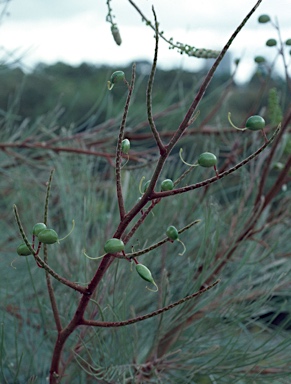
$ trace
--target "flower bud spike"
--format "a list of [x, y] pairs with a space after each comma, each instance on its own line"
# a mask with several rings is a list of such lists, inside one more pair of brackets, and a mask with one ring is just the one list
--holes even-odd
[[232, 127], [238, 130], [244, 131], [248, 128], [240, 128], [234, 125], [232, 121], [231, 120], [231, 112], [228, 112], [228, 120]]
[[199, 165], [197, 163], [193, 164], [187, 163], [182, 157], [183, 148], [180, 148], [179, 155], [180, 158], [182, 162], [186, 165], [191, 167], [195, 167]]

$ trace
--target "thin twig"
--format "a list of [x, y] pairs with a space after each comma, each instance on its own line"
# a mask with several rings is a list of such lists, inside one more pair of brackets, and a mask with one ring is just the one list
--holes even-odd
[[248, 163], [257, 156], [273, 141], [276, 136], [280, 131], [280, 125], [275, 131], [271, 138], [262, 146], [256, 151], [248, 157], [243, 160], [230, 169], [223, 172], [218, 175], [220, 177], [215, 176], [211, 178], [195, 184], [180, 188], [169, 191], [157, 192], [153, 192], [149, 198], [149, 200], [163, 198], [167, 196], [171, 196], [174, 195], [179, 194], [203, 187], [215, 182], [230, 174], [234, 172]]
[[154, 8], [155, 7], [151, 7], [154, 15], [155, 23], [155, 49], [153, 62], [148, 82], [146, 95], [147, 95], [146, 101], [147, 107], [147, 111], [148, 121], [154, 137], [157, 144], [159, 148], [161, 154], [165, 152], [165, 148], [164, 145], [161, 140], [159, 133], [156, 128], [152, 113], [152, 94], [154, 78], [157, 64], [158, 52], [159, 33], [158, 28], [158, 24], [156, 14]]
[[120, 217], [121, 221], [124, 217], [125, 213], [124, 201], [122, 193], [121, 174], [121, 163], [122, 141], [124, 137], [124, 132], [131, 98], [134, 87], [135, 77], [135, 63], [132, 67], [132, 72], [131, 83], [129, 88], [123, 115], [120, 127], [119, 134], [116, 151], [116, 167], [115, 165], [116, 183], [117, 197], [118, 201]]
[[59, 275], [52, 269], [37, 255], [35, 250], [34, 250], [29, 242], [22, 225], [20, 219], [16, 205], [14, 205], [13, 208], [18, 227], [20, 231], [20, 233], [26, 245], [34, 256], [36, 260], [43, 269], [44, 269], [52, 276], [57, 280], [65, 285], [66, 285], [75, 290], [86, 295], [88, 294], [87, 288], [85, 288], [64, 278]]
[[[50, 276], [50, 275], [47, 270], [45, 270], [46, 276], [46, 280], [48, 292], [55, 321], [57, 330], [59, 333], [62, 329], [62, 326], [59, 313], [52, 283]], [[48, 226], [48, 209], [50, 193], [53, 175], [54, 173], [54, 169], [52, 169], [50, 175], [49, 180], [47, 186], [45, 203], [44, 212], [44, 224]], [[43, 248], [44, 257], [44, 261], [47, 265], [48, 263], [48, 258], [47, 245], [43, 243], [44, 249]]]
[[[167, 237], [152, 245], [151, 246], [136, 252], [126, 254], [127, 258], [131, 259], [142, 255], [147, 253], [159, 247], [167, 242], [172, 241]], [[201, 220], [199, 219], [194, 221], [193, 221], [184, 227], [182, 229], [178, 230], [178, 234], [180, 234], [192, 227], [192, 226], [201, 222]]]
[[152, 312], [145, 315], [130, 319], [125, 321], [115, 322], [102, 322], [91, 320], [82, 319], [82, 325], [92, 326], [105, 327], [119, 327], [128, 325], [145, 320], [149, 318], [153, 317], [165, 312], [194, 298], [202, 294], [216, 286], [220, 281], [219, 279], [212, 284], [207, 287], [200, 290], [191, 295], [185, 297], [169, 305]]

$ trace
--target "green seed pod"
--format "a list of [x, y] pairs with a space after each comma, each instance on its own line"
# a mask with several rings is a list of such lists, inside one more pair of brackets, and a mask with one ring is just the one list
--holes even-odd
[[211, 153], [207, 152], [203, 153], [198, 157], [198, 164], [203, 167], [212, 167], [216, 165], [217, 163], [217, 159], [215, 155]]
[[47, 229], [47, 226], [43, 223], [36, 223], [33, 228], [33, 235], [38, 236], [38, 235], [43, 229]]
[[145, 193], [149, 185], [151, 180], [148, 180], [145, 184], [143, 189], [143, 193]]
[[125, 247], [123, 241], [119, 239], [115, 238], [113, 238], [108, 240], [107, 240], [105, 244], [104, 249], [106, 253], [113, 253], [111, 254], [117, 253], [123, 251]]
[[156, 289], [155, 290], [149, 289], [147, 286], [146, 288], [151, 291], [157, 292], [158, 290], [158, 288], [152, 276], [151, 272], [146, 266], [139, 263], [140, 264], [136, 264], [136, 270], [138, 274], [139, 274], [141, 278], [151, 283], [155, 286]]
[[167, 237], [174, 241], [175, 239], [176, 241], [179, 237], [177, 229], [173, 226], [169, 226], [166, 231], [166, 233]]
[[246, 122], [246, 128], [253, 131], [262, 130], [265, 126], [265, 121], [261, 116], [255, 115], [250, 117], [249, 117]]
[[154, 283], [154, 280], [152, 276], [151, 272], [146, 266], [139, 263], [140, 264], [136, 264], [136, 270], [139, 275], [145, 280], [151, 283]]
[[108, 81], [108, 89], [111, 90], [116, 83], [120, 82], [125, 80], [125, 75], [123, 71], [115, 71], [111, 76], [110, 81]]
[[254, 59], [254, 60], [257, 64], [261, 64], [267, 61], [266, 60], [263, 56], [256, 56]]
[[164, 191], [168, 191], [173, 189], [174, 188], [174, 184], [172, 180], [170, 179], [165, 179], [161, 184], [161, 190]]
[[290, 46], [291, 44], [291, 39], [287, 39], [285, 42], [285, 45]]
[[42, 243], [47, 244], [52, 244], [57, 242], [58, 240], [58, 236], [56, 232], [52, 229], [43, 229], [43, 230], [39, 232], [38, 236], [38, 240]]
[[124, 139], [122, 142], [122, 153], [127, 154], [129, 153], [130, 149], [130, 141], [128, 139]]
[[272, 39], [268, 39], [266, 42], [266, 46], [272, 47], [277, 45], [277, 43], [276, 39], [270, 38]]
[[169, 226], [166, 231], [166, 234], [169, 239], [173, 241], [178, 241], [183, 247], [183, 252], [179, 253], [180, 257], [181, 256], [185, 253], [186, 249], [186, 247], [184, 243], [179, 239], [179, 235], [177, 229], [173, 226]]
[[32, 254], [31, 252], [25, 243], [20, 244], [17, 248], [17, 252], [19, 256], [27, 256]]
[[111, 32], [115, 42], [118, 46], [120, 46], [122, 42], [121, 36], [118, 28], [116, 25], [113, 25], [111, 28]]
[[270, 17], [268, 15], [264, 14], [260, 16], [259, 15], [258, 22], [261, 23], [266, 23], [270, 21]]

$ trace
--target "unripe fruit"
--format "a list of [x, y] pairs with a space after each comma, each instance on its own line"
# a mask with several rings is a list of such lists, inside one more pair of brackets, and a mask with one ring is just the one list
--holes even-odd
[[211, 153], [207, 152], [203, 153], [198, 157], [198, 164], [203, 167], [212, 167], [216, 165], [217, 163], [217, 159], [215, 155]]
[[125, 75], [123, 71], [116, 71], [114, 72], [113, 72], [110, 79], [111, 83], [115, 84], [124, 80], [125, 79]]
[[285, 42], [285, 45], [290, 46], [291, 44], [291, 39], [287, 39]]
[[166, 234], [167, 236], [172, 242], [177, 240], [183, 247], [183, 252], [179, 253], [180, 257], [181, 256], [185, 253], [186, 249], [186, 247], [184, 243], [179, 239], [179, 235], [177, 229], [173, 226], [169, 226], [166, 231]]
[[108, 240], [107, 240], [105, 244], [104, 249], [106, 253], [113, 253], [111, 254], [117, 253], [123, 251], [125, 247], [123, 241], [119, 239], [115, 238], [113, 238]]
[[175, 240], [177, 240], [179, 236], [178, 233], [177, 229], [173, 226], [169, 226], [166, 231], [166, 235], [169, 236], [167, 237], [174, 241]]
[[111, 27], [111, 31], [115, 42], [118, 46], [121, 45], [122, 41], [120, 33], [118, 27], [114, 25], [114, 26]]
[[258, 115], [254, 115], [254, 116], [249, 117], [246, 122], [246, 128], [253, 131], [262, 130], [265, 126], [265, 121], [262, 117]]
[[272, 39], [269, 39], [266, 41], [266, 45], [270, 47], [278, 45], [277, 44], [277, 43], [276, 39], [270, 38]]
[[165, 179], [161, 184], [161, 190], [164, 191], [168, 191], [173, 189], [174, 188], [174, 184], [172, 180], [170, 179]]
[[125, 75], [123, 71], [115, 71], [111, 76], [110, 81], [108, 81], [108, 89], [111, 90], [116, 83], [120, 82], [125, 80]]
[[122, 142], [122, 148], [121, 146], [122, 153], [127, 154], [129, 153], [130, 149], [130, 141], [128, 139], [124, 139]]
[[40, 232], [39, 232], [38, 236], [38, 240], [42, 243], [47, 244], [52, 244], [57, 242], [58, 240], [58, 236], [56, 232], [52, 229], [45, 229]]
[[266, 23], [270, 21], [270, 17], [268, 15], [264, 14], [260, 16], [259, 15], [258, 22], [261, 23]]
[[47, 229], [47, 226], [43, 223], [36, 223], [33, 228], [33, 235], [38, 236], [38, 235], [42, 230]]
[[145, 184], [143, 190], [144, 194], [145, 193], [149, 185], [151, 180], [148, 180]]
[[149, 282], [154, 284], [154, 280], [152, 276], [151, 272], [146, 266], [139, 263], [140, 264], [136, 264], [136, 270], [139, 275], [145, 280]]
[[254, 60], [257, 64], [261, 64], [267, 61], [266, 60], [263, 56], [256, 56], [254, 59]]
[[17, 252], [19, 256], [27, 256], [32, 254], [31, 252], [25, 243], [20, 244], [17, 248]]

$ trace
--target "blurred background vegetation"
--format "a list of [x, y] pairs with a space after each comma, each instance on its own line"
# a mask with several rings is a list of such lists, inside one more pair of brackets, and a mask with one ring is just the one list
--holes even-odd
[[[127, 246], [126, 252], [141, 249], [165, 237], [165, 231], [169, 224], [181, 228], [197, 218], [202, 221], [180, 236], [188, 249], [183, 257], [178, 256], [182, 246], [178, 243], [168, 244], [139, 259], [150, 268], [159, 287], [159, 293], [149, 292], [127, 262], [116, 259], [93, 298], [87, 316], [96, 320], [117, 321], [147, 313], [192, 293], [220, 278], [221, 282], [215, 289], [160, 316], [122, 328], [81, 328], [70, 339], [63, 357], [64, 374], [63, 383], [195, 383], [199, 384], [242, 383], [290, 383], [291, 323], [290, 272], [291, 205], [290, 174], [282, 182], [280, 175], [291, 154], [290, 121], [265, 172], [271, 147], [252, 162], [232, 175], [208, 187], [163, 200], [155, 209]], [[84, 63], [77, 68], [61, 62], [53, 65], [40, 64], [30, 73], [25, 73], [20, 67], [0, 66], [0, 185], [1, 189], [0, 254], [0, 383], [46, 383], [56, 332], [45, 283], [45, 275], [31, 257], [17, 257], [16, 249], [21, 240], [12, 212], [12, 205], [17, 204], [27, 235], [36, 222], [42, 221], [46, 185], [51, 169], [55, 169], [50, 202], [49, 224], [62, 236], [69, 232], [73, 219], [77, 223], [73, 234], [62, 243], [50, 246], [49, 263], [58, 273], [71, 280], [87, 284], [100, 262], [87, 259], [83, 253], [84, 248], [90, 256], [102, 255], [104, 242], [112, 236], [119, 221], [114, 182], [114, 153], [127, 90], [123, 85], [116, 85], [110, 93], [107, 89], [107, 81], [114, 70], [123, 70], [130, 79], [131, 65], [124, 68], [99, 67]], [[260, 132], [237, 132], [232, 129], [227, 120], [228, 110], [239, 127], [251, 114], [263, 114], [267, 123], [266, 133], [270, 136], [280, 121], [286, 120], [290, 113], [290, 92], [285, 79], [269, 73], [266, 65], [254, 65], [254, 72], [249, 83], [237, 85], [231, 73], [216, 75], [199, 107], [200, 115], [173, 152], [163, 172], [163, 178], [177, 179], [187, 168], [179, 159], [178, 150], [183, 147], [185, 160], [193, 164], [201, 152], [211, 151], [219, 158], [219, 170], [230, 168], [264, 143]], [[139, 185], [142, 175], [148, 180], [159, 156], [146, 119], [145, 95], [150, 63], [140, 62], [137, 66], [137, 79], [125, 135], [132, 142], [129, 160], [123, 169], [123, 186], [126, 209], [130, 209], [140, 196]], [[200, 85], [205, 72], [194, 73], [178, 70], [166, 71], [157, 69], [153, 97], [153, 111], [157, 127], [166, 142], [177, 127]], [[55, 281], [54, 286], [62, 320], [65, 325], [74, 312], [80, 295]], [[183, 180], [183, 185], [192, 184], [214, 175], [211, 170], [196, 169]], [[257, 218], [254, 210], [256, 199], [273, 191], [274, 196]], [[267, 178], [259, 195], [262, 174]], [[251, 233], [244, 233], [251, 225]]]

